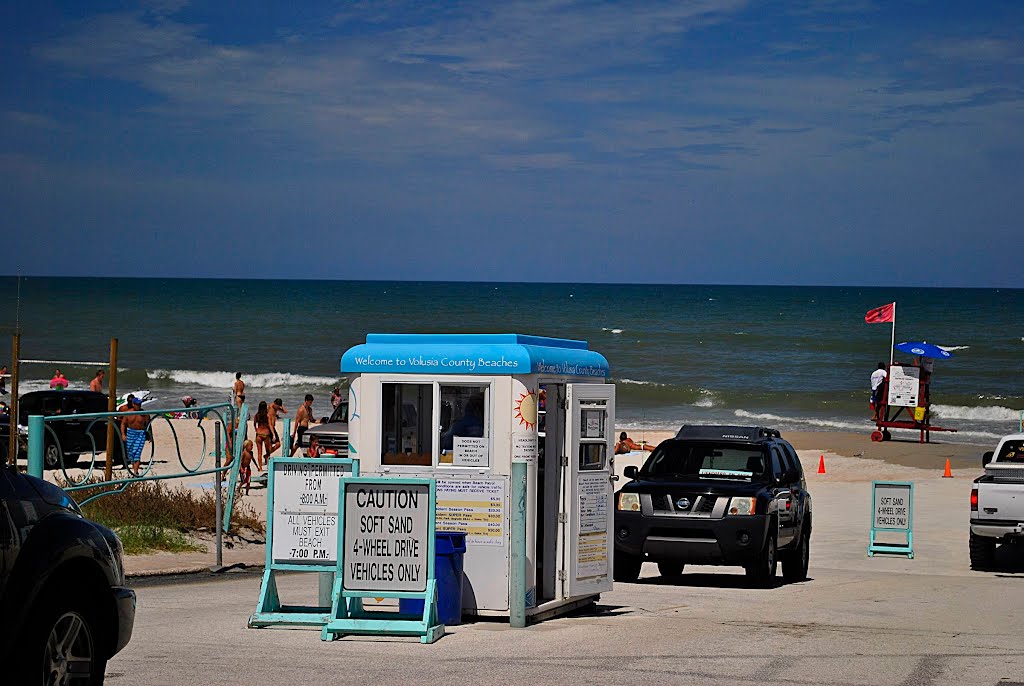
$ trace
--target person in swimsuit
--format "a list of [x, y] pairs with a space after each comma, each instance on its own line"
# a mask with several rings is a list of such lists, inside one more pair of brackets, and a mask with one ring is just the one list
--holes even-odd
[[90, 383], [90, 391], [102, 393], [103, 391], [103, 383], [105, 374], [105, 370], [99, 369], [93, 379]]
[[306, 451], [306, 457], [318, 457], [322, 454], [322, 450], [319, 444], [318, 437], [314, 435], [311, 437], [309, 445]]
[[[130, 469], [134, 476], [139, 476], [141, 457], [146, 441], [146, 428], [149, 422], [146, 415], [138, 415], [132, 414], [122, 418], [121, 427], [121, 436], [125, 446]], [[141, 399], [131, 398], [131, 411], [136, 412], [142, 409]]]
[[296, 413], [296, 423], [295, 432], [292, 437], [292, 442], [290, 455], [293, 455], [300, 445], [303, 434], [307, 431], [313, 416], [312, 409], [312, 405], [314, 398], [312, 394], [306, 394], [304, 398], [304, 403], [300, 405]]
[[244, 441], [239, 472], [240, 486], [244, 487], [246, 496], [248, 496], [251, 482], [251, 464], [253, 460], [253, 442], [248, 439]]
[[644, 443], [637, 443], [627, 436], [627, 432], [620, 432], [619, 441], [614, 445], [614, 454], [626, 454], [635, 451], [644, 451], [651, 452], [654, 450], [654, 446]]
[[236, 372], [235, 379], [236, 379], [233, 385], [234, 403], [240, 408], [245, 399], [244, 390], [245, 392], [245, 383], [241, 379], [241, 372]]
[[263, 471], [263, 451], [266, 450], [266, 460], [269, 464], [270, 457], [274, 450], [280, 447], [281, 443], [273, 441], [273, 434], [270, 422], [267, 401], [261, 401], [256, 414], [253, 420], [256, 436], [256, 463], [258, 471]]
[[273, 433], [273, 440], [280, 444], [280, 437], [276, 428], [277, 424], [278, 418], [287, 414], [286, 410], [283, 406], [283, 400], [280, 398], [276, 398], [268, 409], [268, 415], [270, 422], [271, 429]]

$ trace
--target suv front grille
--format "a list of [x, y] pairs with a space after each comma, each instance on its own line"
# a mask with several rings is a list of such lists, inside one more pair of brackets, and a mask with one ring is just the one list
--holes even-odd
[[[682, 515], [696, 515], [709, 516], [714, 510], [718, 497], [713, 495], [704, 495], [677, 493], [655, 493], [650, 495], [652, 508], [655, 513], [666, 513]], [[678, 501], [684, 498], [690, 502], [689, 507], [682, 509], [677, 506]]]
[[338, 436], [327, 434], [319, 435], [319, 442], [322, 447], [326, 449], [336, 450], [340, 453], [344, 452], [348, 453], [348, 439], [344, 436]]

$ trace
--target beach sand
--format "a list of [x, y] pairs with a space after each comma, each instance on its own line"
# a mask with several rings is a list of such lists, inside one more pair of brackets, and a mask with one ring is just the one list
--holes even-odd
[[[922, 485], [919, 506], [935, 497], [935, 506], [949, 501], [966, 503], [971, 481], [983, 472], [980, 462], [981, 453], [993, 447], [951, 443], [920, 444], [906, 439], [874, 444], [867, 435], [836, 432], [787, 432], [783, 436], [793, 444], [801, 458], [810, 488], [816, 499], [827, 495], [829, 501], [844, 502], [864, 513], [849, 532], [845, 516], [826, 517], [821, 524], [828, 524], [832, 538], [856, 545], [852, 560], [862, 553], [860, 542], [866, 523], [870, 484], [871, 480], [910, 480]], [[208, 455], [204, 456], [204, 437], [195, 420], [160, 420], [153, 423], [156, 448], [152, 472], [163, 475], [183, 472], [185, 467], [192, 470], [211, 468], [214, 460]], [[171, 568], [175, 569], [213, 564], [213, 549], [209, 552], [183, 555], [164, 553], [129, 557], [125, 568], [134, 573]], [[225, 564], [261, 565], [264, 558], [264, 547], [247, 532], [241, 537], [229, 537], [232, 547], [225, 551]], [[168, 486], [207, 490], [215, 487], [211, 474], [164, 481]], [[252, 487], [249, 495], [241, 495], [239, 499], [262, 515], [266, 512], [266, 488]], [[640, 466], [650, 453], [635, 452], [616, 456], [616, 470], [622, 483], [623, 468], [630, 465]], [[630, 430], [631, 438], [655, 444], [672, 436], [675, 432]], [[213, 447], [213, 421], [203, 421], [206, 453]], [[89, 456], [82, 456], [79, 469], [69, 470], [68, 475], [79, 480], [85, 473]], [[942, 479], [946, 457], [950, 458], [954, 479]], [[826, 475], [816, 474], [820, 455], [825, 457]], [[61, 471], [47, 471], [47, 478], [52, 481], [61, 475]], [[948, 553], [961, 557], [966, 553], [953, 547]], [[115, 478], [126, 478], [124, 470], [114, 470]], [[962, 530], [961, 522], [955, 518], [948, 523]], [[144, 466], [149, 457], [148, 445], [142, 459]]]

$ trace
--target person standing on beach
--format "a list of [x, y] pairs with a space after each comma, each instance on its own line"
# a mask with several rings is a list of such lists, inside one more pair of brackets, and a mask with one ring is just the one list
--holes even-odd
[[879, 362], [875, 371], [873, 371], [870, 377], [871, 389], [871, 407], [873, 411], [872, 421], [878, 421], [881, 408], [884, 382], [887, 376], [884, 362]]
[[[130, 469], [134, 476], [138, 476], [139, 472], [142, 452], [146, 442], [146, 428], [148, 424], [147, 416], [142, 414], [132, 414], [122, 418], [121, 429], [122, 439], [126, 449]], [[136, 412], [142, 410], [142, 404], [139, 399], [132, 397], [130, 401], [131, 405], [131, 411]]]
[[314, 398], [312, 394], [306, 394], [304, 398], [304, 403], [300, 405], [296, 413], [296, 424], [292, 438], [291, 452], [289, 456], [293, 455], [299, 447], [303, 434], [307, 431], [313, 415], [312, 405]]
[[268, 406], [265, 401], [261, 401], [253, 421], [256, 437], [256, 446], [257, 450], [256, 459], [257, 469], [263, 472], [263, 451], [266, 450], [266, 461], [269, 465], [270, 456], [281, 444], [273, 440], [273, 432], [270, 423]]
[[287, 414], [286, 410], [283, 406], [283, 400], [280, 398], [276, 398], [271, 404], [268, 409], [268, 416], [273, 437], [274, 442], [280, 444], [280, 436], [276, 428], [277, 424], [278, 418]]
[[245, 399], [245, 384], [241, 377], [241, 372], [236, 372], [235, 377], [235, 381], [233, 385], [234, 402], [240, 409]]
[[103, 393], [103, 383], [105, 374], [105, 370], [99, 369], [101, 370], [97, 370], [96, 374], [93, 379], [90, 383], [90, 391], [94, 392]]

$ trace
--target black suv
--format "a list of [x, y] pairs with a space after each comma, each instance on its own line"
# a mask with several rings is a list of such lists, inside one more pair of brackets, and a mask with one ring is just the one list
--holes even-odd
[[84, 518], [75, 502], [53, 484], [19, 473], [14, 466], [4, 465], [0, 467], [0, 647], [0, 665], [4, 683], [23, 685], [75, 683], [84, 686], [102, 684], [106, 662], [129, 642], [133, 630], [136, 597], [134, 591], [125, 587], [122, 545], [113, 532]]
[[760, 585], [770, 585], [775, 577], [777, 563], [781, 560], [786, 581], [800, 581], [807, 577], [812, 518], [810, 497], [797, 453], [777, 430], [760, 427], [717, 426], [683, 426], [675, 438], [661, 442], [639, 470], [633, 465], [623, 471], [629, 480], [616, 495], [614, 577], [616, 581], [636, 581], [644, 561], [656, 562], [663, 577], [680, 576], [685, 563], [744, 566], [749, 579]]
[[[50, 469], [73, 466], [81, 453], [103, 452], [106, 448], [107, 425], [103, 420], [70, 420], [47, 423], [48, 430], [44, 431], [44, 466]], [[41, 415], [45, 416], [86, 414], [108, 412], [108, 397], [102, 393], [83, 390], [44, 390], [28, 393], [20, 397], [18, 404], [19, 457], [27, 457], [27, 428], [29, 415]], [[10, 415], [2, 414], [0, 418], [0, 453], [6, 459], [9, 433], [11, 429]]]

